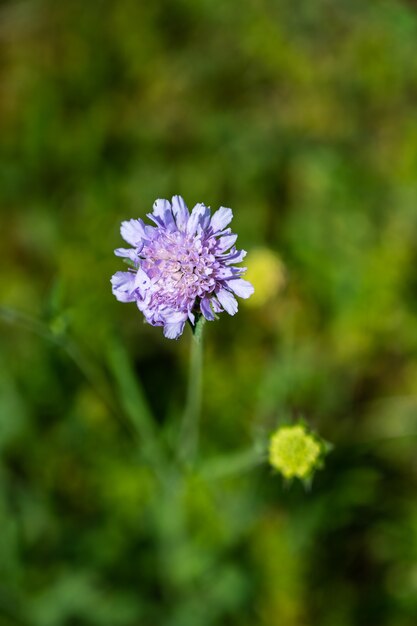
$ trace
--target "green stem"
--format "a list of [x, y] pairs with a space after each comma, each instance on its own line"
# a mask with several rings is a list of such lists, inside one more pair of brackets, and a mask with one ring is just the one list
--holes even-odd
[[203, 477], [208, 480], [214, 480], [228, 478], [245, 473], [260, 465], [266, 461], [266, 457], [265, 452], [262, 447], [258, 446], [229, 455], [216, 458], [208, 461], [200, 468], [200, 472]]
[[124, 346], [114, 338], [108, 345], [108, 361], [119, 392], [120, 402], [134, 429], [140, 441], [141, 452], [154, 469], [157, 475], [161, 475], [162, 467], [164, 463], [163, 450], [155, 426], [153, 416], [147, 402], [139, 379], [133, 370], [128, 353]]
[[199, 429], [202, 395], [202, 378], [203, 356], [203, 326], [205, 321], [204, 317], [200, 317], [193, 328], [193, 336], [191, 342], [190, 364], [186, 404], [180, 434], [180, 446], [179, 455], [181, 460], [187, 464], [192, 465], [196, 459], [198, 450]]

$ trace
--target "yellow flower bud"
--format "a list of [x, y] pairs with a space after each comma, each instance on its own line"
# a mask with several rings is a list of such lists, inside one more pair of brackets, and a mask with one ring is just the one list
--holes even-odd
[[319, 469], [323, 450], [323, 445], [312, 435], [308, 433], [305, 427], [301, 424], [290, 426], [284, 426], [278, 429], [270, 438], [269, 453], [269, 460], [271, 465], [276, 469], [281, 472], [284, 477], [288, 479], [296, 477], [302, 479], [308, 478], [314, 470]]

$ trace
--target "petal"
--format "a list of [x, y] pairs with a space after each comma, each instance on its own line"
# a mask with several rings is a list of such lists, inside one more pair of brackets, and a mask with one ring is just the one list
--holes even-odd
[[141, 219], [133, 219], [122, 222], [120, 231], [123, 238], [128, 243], [136, 247], [140, 244], [142, 239], [146, 238], [145, 229], [145, 225]]
[[232, 221], [233, 215], [231, 208], [220, 207], [213, 215], [211, 219], [211, 226], [214, 233], [221, 231]]
[[201, 215], [199, 222], [199, 224], [203, 230], [207, 229], [210, 224], [211, 218], [211, 212], [210, 207], [207, 207], [204, 203], [200, 203], [197, 205], [200, 209]]
[[154, 319], [156, 318], [155, 311], [150, 309], [149, 308], [146, 302], [142, 301], [138, 298], [137, 303], [138, 309], [142, 312], [145, 318], [146, 322], [153, 326], [158, 326], [162, 325], [158, 319]]
[[151, 283], [151, 281], [147, 274], [143, 270], [142, 268], [139, 268], [135, 276], [134, 285], [134, 289], [137, 289], [142, 296], [143, 296], [149, 287]]
[[223, 311], [223, 310], [219, 302], [218, 302], [217, 298], [213, 297], [211, 299], [211, 306], [215, 314], [220, 313]]
[[172, 197], [172, 211], [175, 218], [176, 224], [178, 229], [185, 232], [189, 216], [189, 212], [187, 207], [182, 197], [178, 195]]
[[171, 205], [168, 200], [163, 199], [159, 199], [154, 202], [153, 208], [153, 213], [148, 215], [157, 225], [161, 225], [170, 230], [175, 230], [176, 226], [171, 207]]
[[164, 312], [163, 319], [164, 331], [164, 335], [169, 338], [174, 339], [178, 338], [182, 333], [188, 316], [187, 312], [170, 310]]
[[234, 315], [238, 310], [238, 304], [235, 298], [231, 292], [221, 287], [216, 293], [217, 298], [220, 303], [226, 312], [230, 314], [230, 315]]
[[197, 227], [200, 225], [202, 229], [207, 228], [210, 220], [210, 209], [203, 204], [199, 202], [193, 209], [190, 217], [187, 224], [187, 234], [194, 235], [197, 230]]
[[177, 311], [170, 309], [160, 312], [163, 314], [163, 319], [165, 324], [172, 324], [182, 322], [187, 322], [188, 312]]
[[216, 270], [215, 276], [217, 280], [227, 280], [231, 279], [236, 278], [242, 274], [247, 268], [241, 268], [231, 267], [226, 265]]
[[226, 264], [235, 264], [242, 262], [245, 257], [246, 257], [247, 253], [245, 250], [240, 250], [232, 249], [228, 254], [223, 257], [223, 262]]
[[129, 258], [132, 262], [137, 263], [139, 260], [138, 254], [143, 246], [143, 244], [142, 243], [139, 249], [129, 248], [119, 248], [114, 251], [114, 254], [119, 257]]
[[236, 278], [227, 281], [227, 286], [234, 291], [235, 294], [240, 297], [245, 299], [250, 297], [255, 291], [253, 285], [248, 281], [241, 278]]
[[178, 323], [173, 323], [165, 324], [164, 327], [163, 333], [166, 338], [173, 339], [178, 339], [178, 338], [183, 332], [185, 324], [185, 322], [176, 322]]
[[219, 252], [224, 252], [230, 248], [236, 241], [237, 239], [237, 235], [235, 234], [231, 234], [219, 238], [216, 253]]
[[210, 303], [210, 299], [206, 297], [201, 300], [200, 307], [202, 313], [207, 320], [211, 321], [215, 320], [215, 316]]
[[136, 299], [134, 293], [135, 274], [131, 272], [123, 272], [119, 271], [114, 274], [111, 279], [112, 288], [112, 292], [119, 302], [131, 302]]
[[165, 214], [167, 211], [171, 212], [171, 205], [169, 201], [165, 199], [158, 199], [154, 202], [153, 207], [153, 212], [155, 216], [163, 218]]

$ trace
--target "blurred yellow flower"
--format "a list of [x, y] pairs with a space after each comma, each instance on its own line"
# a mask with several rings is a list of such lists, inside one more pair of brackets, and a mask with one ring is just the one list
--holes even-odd
[[270, 438], [269, 455], [270, 464], [276, 469], [282, 473], [284, 477], [288, 479], [296, 477], [302, 479], [308, 478], [314, 470], [319, 468], [321, 459], [322, 447], [315, 437], [308, 433], [305, 427], [300, 424], [290, 426], [285, 426], [278, 429]]
[[281, 290], [284, 286], [286, 281], [284, 265], [279, 256], [271, 250], [267, 248], [259, 248], [251, 251], [246, 262], [247, 270], [245, 277], [253, 284], [255, 291], [251, 298], [244, 302], [249, 306], [256, 307], [263, 306], [274, 298]]

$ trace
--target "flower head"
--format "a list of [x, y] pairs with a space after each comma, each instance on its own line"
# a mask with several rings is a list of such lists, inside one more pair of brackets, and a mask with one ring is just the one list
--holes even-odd
[[269, 450], [269, 460], [271, 465], [282, 473], [285, 478], [290, 479], [296, 477], [300, 479], [305, 479], [310, 477], [314, 470], [320, 467], [324, 450], [324, 444], [307, 431], [304, 425], [300, 424], [289, 426], [284, 426], [280, 428], [271, 436]]
[[236, 237], [227, 226], [233, 218], [232, 209], [221, 207], [211, 216], [210, 209], [203, 204], [197, 204], [190, 213], [182, 197], [174, 196], [171, 201], [160, 199], [154, 203], [153, 210], [148, 216], [156, 226], [146, 225], [140, 218], [122, 222], [120, 235], [133, 247], [114, 250], [117, 256], [124, 257], [133, 267], [128, 271], [115, 273], [111, 280], [113, 293], [120, 302], [136, 302], [139, 309], [144, 315], [147, 322], [154, 326], [163, 326], [165, 337], [176, 339], [181, 335], [188, 319], [193, 325], [201, 314], [208, 320], [214, 320], [217, 313], [224, 310], [233, 316], [238, 311], [238, 305], [234, 295], [247, 299], [254, 291], [251, 284], [242, 278], [246, 268], [234, 267], [245, 258], [246, 252], [235, 248]]

